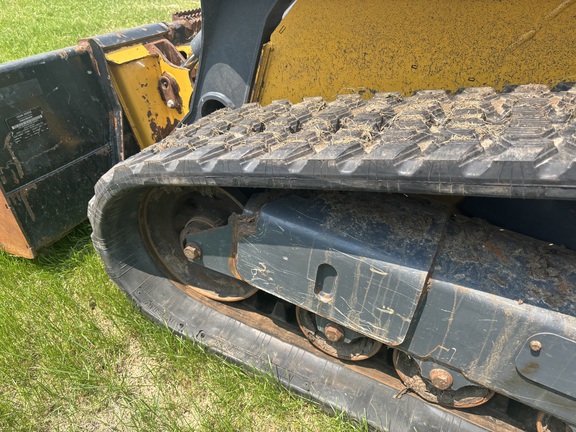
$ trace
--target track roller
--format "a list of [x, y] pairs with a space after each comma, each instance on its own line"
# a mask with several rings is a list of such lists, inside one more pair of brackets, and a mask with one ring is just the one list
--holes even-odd
[[350, 330], [299, 307], [296, 307], [296, 315], [299, 326], [306, 337], [312, 344], [322, 351], [329, 355], [342, 360], [360, 361], [371, 357], [377, 353], [383, 345], [381, 343]]
[[414, 391], [425, 400], [445, 406], [457, 408], [469, 408], [478, 406], [487, 402], [495, 393], [487, 388], [476, 386], [467, 386], [454, 390], [450, 389], [451, 385], [451, 377], [449, 372], [441, 369], [433, 369], [438, 373], [428, 379], [423, 377], [419, 368], [415, 361], [405, 353], [396, 349], [393, 355], [393, 361], [395, 369], [406, 387]]

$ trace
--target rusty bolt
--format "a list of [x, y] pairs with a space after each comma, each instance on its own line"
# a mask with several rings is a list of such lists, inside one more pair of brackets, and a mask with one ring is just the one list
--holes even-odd
[[327, 339], [332, 342], [338, 342], [343, 339], [344, 335], [344, 333], [341, 327], [335, 324], [331, 323], [330, 323], [325, 326], [324, 333]]
[[452, 386], [453, 382], [453, 378], [451, 374], [447, 371], [439, 368], [435, 368], [430, 371], [430, 376], [431, 382], [433, 386], [440, 390], [447, 390]]
[[202, 255], [202, 251], [199, 245], [198, 245], [194, 243], [187, 243], [183, 250], [184, 255], [189, 259], [187, 260], [193, 261], [199, 259]]
[[530, 341], [529, 345], [530, 349], [534, 352], [540, 352], [542, 348], [542, 343], [536, 340], [532, 340], [534, 341]]

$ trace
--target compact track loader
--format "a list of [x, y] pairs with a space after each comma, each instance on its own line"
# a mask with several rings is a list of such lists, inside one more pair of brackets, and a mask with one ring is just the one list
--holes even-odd
[[194, 37], [187, 65], [195, 64], [193, 93], [179, 103], [188, 110], [177, 127], [159, 142], [112, 167], [98, 182], [87, 212], [93, 227], [93, 242], [110, 276], [144, 314], [235, 362], [270, 373], [296, 392], [366, 420], [375, 428], [392, 431], [576, 431], [576, 95], [575, 1], [423, 1], [205, 0], [202, 5], [202, 31]]

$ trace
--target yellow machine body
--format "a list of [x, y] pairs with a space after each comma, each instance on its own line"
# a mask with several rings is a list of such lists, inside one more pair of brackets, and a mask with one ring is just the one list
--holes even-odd
[[408, 95], [422, 89], [442, 89], [456, 92], [459, 88], [489, 86], [499, 90], [509, 85], [543, 83], [552, 87], [562, 81], [567, 82], [576, 80], [576, 47], [572, 42], [573, 23], [576, 19], [576, 1], [542, 0], [484, 1], [420, 0], [416, 1], [370, 0], [358, 2], [298, 0], [272, 35], [269, 43], [265, 45], [252, 99], [265, 104], [284, 98], [296, 103], [304, 97], [320, 96], [332, 101], [338, 94], [357, 92], [368, 96], [377, 91], [393, 91]]

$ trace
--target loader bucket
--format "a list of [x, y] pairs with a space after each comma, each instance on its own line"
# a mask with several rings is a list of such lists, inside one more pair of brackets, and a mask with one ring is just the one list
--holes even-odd
[[[170, 24], [158, 23], [82, 40], [77, 46], [18, 60], [0, 65], [0, 250], [27, 258], [34, 258], [39, 250], [57, 240], [86, 218], [87, 206], [97, 180], [117, 162], [154, 142], [148, 130], [148, 142], [140, 142], [143, 134], [128, 122], [137, 114], [134, 108], [123, 103], [131, 98], [140, 100], [139, 110], [150, 110], [142, 100], [157, 102], [152, 109], [173, 127], [187, 111], [189, 101], [179, 110], [157, 106], [164, 103], [156, 82], [167, 69], [183, 81], [181, 94], [191, 94], [189, 78], [185, 69], [172, 65], [162, 50], [166, 46], [178, 53], [171, 43], [183, 44], [197, 28], [192, 28], [181, 20]], [[136, 87], [149, 87], [148, 94], [131, 94], [132, 88], [118, 88], [117, 83], [128, 73], [137, 85], [130, 57], [131, 49], [139, 54], [133, 62], [150, 64], [144, 77], [154, 84]], [[168, 133], [168, 128], [155, 118], [149, 118], [143, 125]], [[119, 51], [123, 53], [121, 66], [116, 58]], [[192, 19], [199, 26], [199, 12]]]
[[98, 70], [86, 46], [78, 46], [4, 64], [0, 68], [0, 163], [0, 245], [6, 252], [32, 259], [39, 249], [59, 238], [85, 218], [87, 203], [92, 194], [94, 182], [118, 160], [118, 149], [120, 108], [114, 104], [100, 81]]

